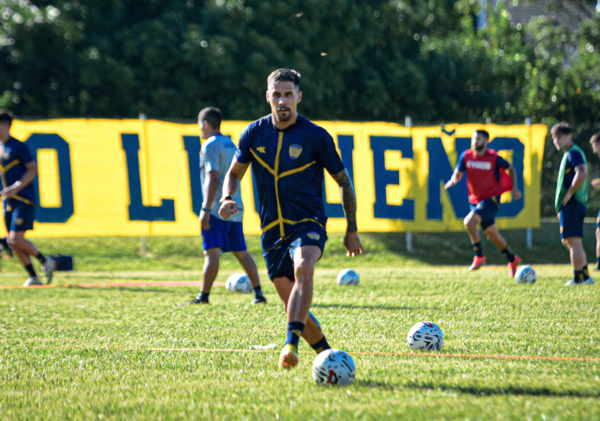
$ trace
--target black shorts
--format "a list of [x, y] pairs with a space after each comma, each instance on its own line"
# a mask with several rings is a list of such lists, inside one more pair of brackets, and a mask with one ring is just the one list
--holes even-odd
[[6, 230], [8, 232], [12, 231], [21, 232], [34, 229], [33, 227], [35, 216], [35, 208], [28, 204], [23, 203], [14, 208], [10, 211], [5, 210], [4, 214]]
[[325, 229], [319, 224], [312, 222], [306, 222], [293, 227], [298, 231], [289, 238], [281, 242], [279, 246], [263, 253], [265, 259], [269, 277], [272, 282], [275, 278], [282, 277], [286, 277], [295, 282], [293, 257], [296, 250], [300, 247], [310, 245], [314, 245], [320, 248], [322, 256], [327, 238]]
[[489, 227], [495, 224], [495, 217], [499, 210], [500, 206], [500, 197], [492, 197], [471, 206], [472, 211], [479, 215], [481, 219], [480, 225], [482, 230], [485, 231]]
[[574, 237], [583, 238], [583, 227], [586, 208], [583, 204], [579, 203], [575, 198], [572, 198], [561, 208], [559, 217], [560, 223], [560, 229], [561, 239]]

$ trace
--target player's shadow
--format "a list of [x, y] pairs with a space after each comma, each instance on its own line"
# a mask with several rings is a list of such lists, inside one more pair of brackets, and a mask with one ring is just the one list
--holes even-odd
[[497, 386], [467, 386], [426, 383], [414, 384], [416, 383], [408, 383], [404, 385], [398, 385], [401, 387], [424, 390], [438, 390], [448, 392], [457, 392], [476, 396], [487, 395], [500, 396], [498, 395], [532, 396], [567, 397], [600, 398], [600, 391], [580, 390], [574, 390], [570, 389], [564, 390], [555, 390], [542, 386], [521, 386], [517, 385]]
[[388, 306], [384, 305], [378, 306], [348, 305], [350, 304], [316, 304], [312, 303], [311, 307], [322, 308], [331, 308], [367, 310], [378, 310], [401, 311], [424, 310], [438, 310], [435, 308], [426, 308], [428, 309], [420, 308], [416, 308], [393, 306]]

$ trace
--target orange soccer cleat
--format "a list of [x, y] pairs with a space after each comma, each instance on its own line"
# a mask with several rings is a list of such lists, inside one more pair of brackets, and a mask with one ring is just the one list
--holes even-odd
[[486, 257], [484, 256], [474, 256], [473, 262], [471, 266], [469, 267], [469, 271], [473, 271], [478, 269], [486, 263]]
[[519, 256], [515, 255], [515, 259], [511, 262], [508, 263], [509, 275], [511, 278], [515, 276], [517, 269], [518, 266], [521, 261], [521, 259]]

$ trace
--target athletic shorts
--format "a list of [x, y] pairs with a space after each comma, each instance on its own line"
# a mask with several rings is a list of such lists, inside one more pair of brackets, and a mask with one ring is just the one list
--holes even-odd
[[246, 251], [247, 249], [243, 232], [243, 224], [240, 222], [234, 222], [224, 221], [217, 217], [211, 214], [209, 221], [211, 228], [208, 230], [202, 229], [203, 243], [203, 249], [220, 248], [222, 253], [234, 251]]
[[597, 219], [597, 224], [596, 226], [599, 230], [600, 228], [600, 211], [599, 211]]
[[495, 217], [500, 207], [500, 197], [493, 197], [480, 202], [475, 205], [470, 205], [473, 212], [479, 215], [481, 219], [480, 225], [482, 230], [485, 231], [489, 227], [495, 224]]
[[272, 282], [276, 278], [281, 277], [285, 277], [295, 282], [293, 257], [296, 250], [300, 247], [310, 245], [314, 245], [320, 248], [322, 256], [327, 238], [325, 229], [318, 224], [313, 222], [307, 222], [293, 227], [293, 231], [298, 230], [298, 231], [282, 242], [275, 249], [263, 252], [269, 276]]
[[583, 229], [584, 219], [586, 211], [586, 207], [580, 203], [575, 198], [571, 198], [561, 209], [559, 213], [560, 227], [561, 239], [573, 237], [583, 238]]
[[21, 232], [33, 229], [33, 225], [35, 217], [35, 207], [24, 203], [20, 204], [11, 211], [5, 211], [4, 214], [6, 230], [9, 232], [12, 231]]

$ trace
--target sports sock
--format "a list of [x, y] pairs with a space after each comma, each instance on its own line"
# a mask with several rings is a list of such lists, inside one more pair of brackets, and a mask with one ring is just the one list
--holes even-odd
[[574, 270], [574, 281], [577, 283], [579, 283], [583, 281], [584, 279], [584, 275], [583, 270]]
[[[9, 248], [9, 247], [8, 243], [7, 238], [0, 238], [0, 245], [1, 245], [3, 249], [5, 249]], [[600, 262], [600, 257], [599, 260]]]
[[596, 270], [600, 270], [600, 257], [597, 257], [597, 261]]
[[287, 339], [284, 345], [291, 344], [297, 347], [301, 336], [305, 328], [305, 324], [298, 322], [292, 322], [288, 323], [287, 330]]
[[33, 264], [29, 263], [31, 264], [25, 265], [25, 269], [26, 269], [30, 276], [31, 277], [36, 277], [37, 275], [33, 267]]
[[324, 335], [321, 340], [314, 344], [310, 345], [317, 354], [319, 354], [324, 351], [331, 348], [326, 339]]
[[587, 265], [585, 265], [582, 269], [584, 280], [588, 280], [590, 277], [589, 270]]
[[208, 301], [209, 295], [210, 293], [201, 292], [197, 297], [197, 300], [203, 301], [204, 300]]
[[511, 263], [515, 260], [515, 256], [511, 251], [508, 246], [503, 250], [501, 250], [502, 254], [506, 257], [509, 262]]
[[476, 242], [478, 243], [472, 243], [473, 250], [474, 252], [474, 256], [481, 257], [483, 257], [484, 256], [481, 245], [481, 242]]
[[261, 286], [260, 286], [253, 288], [253, 291], [255, 295], [255, 299], [264, 298], [262, 291]]
[[44, 264], [46, 260], [46, 259], [42, 254], [42, 253], [38, 251], [38, 253], [35, 257], [40, 261], [40, 263]]

